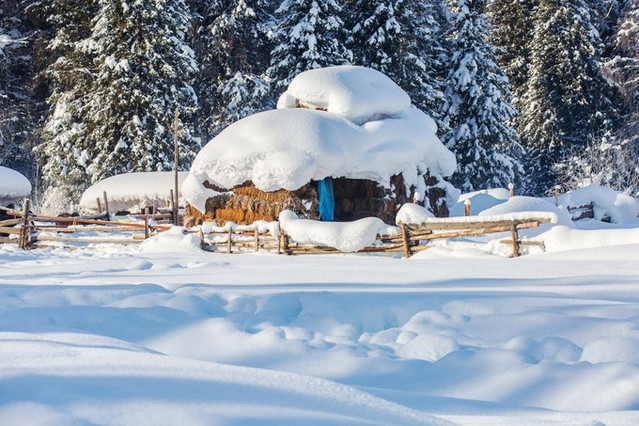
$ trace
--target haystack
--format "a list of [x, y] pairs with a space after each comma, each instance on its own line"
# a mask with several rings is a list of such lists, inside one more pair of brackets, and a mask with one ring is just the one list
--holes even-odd
[[443, 146], [436, 135], [436, 125], [432, 119], [411, 105], [408, 95], [383, 74], [367, 68], [348, 66], [342, 66], [308, 71], [297, 76], [278, 102], [278, 109], [256, 114], [234, 123], [206, 145], [196, 158], [182, 188], [182, 193], [190, 205], [186, 212], [188, 223], [194, 224], [203, 220], [233, 221], [239, 223], [249, 223], [257, 219], [275, 220], [283, 209], [292, 210], [301, 217], [325, 220], [328, 207], [330, 220], [346, 221], [375, 216], [392, 223], [400, 206], [407, 202], [420, 202], [439, 216], [447, 216], [447, 205], [454, 201], [459, 193], [442, 178], [452, 174], [456, 166], [454, 155]]

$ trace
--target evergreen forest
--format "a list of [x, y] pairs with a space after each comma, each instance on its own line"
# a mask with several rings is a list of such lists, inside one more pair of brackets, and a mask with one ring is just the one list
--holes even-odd
[[123, 172], [172, 170], [175, 128], [179, 137], [181, 169], [187, 169], [200, 148], [229, 124], [260, 111], [272, 108], [293, 77], [304, 70], [349, 63], [374, 68], [386, 74], [410, 95], [414, 104], [436, 120], [440, 139], [457, 156], [458, 169], [449, 181], [465, 192], [514, 183], [520, 194], [544, 195], [557, 186], [567, 189], [594, 182], [639, 197], [639, 0], [68, 0], [0, 0], [0, 164], [23, 172], [36, 186], [36, 202], [72, 204], [86, 187], [106, 177]]

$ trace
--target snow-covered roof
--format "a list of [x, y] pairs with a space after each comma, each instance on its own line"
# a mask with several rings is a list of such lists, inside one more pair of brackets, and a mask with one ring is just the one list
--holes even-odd
[[[174, 187], [174, 172], [140, 172], [120, 174], [107, 178], [89, 187], [83, 194], [80, 201], [80, 208], [90, 211], [97, 211], [96, 199], [99, 198], [102, 202], [103, 192], [107, 193], [110, 211], [135, 211], [147, 206], [166, 206], [170, 201], [170, 192]], [[178, 185], [181, 186], [189, 172], [178, 172]]]
[[0, 165], [0, 205], [8, 205], [30, 195], [32, 188], [31, 184], [25, 176], [14, 170]]
[[[409, 97], [386, 76], [374, 70], [350, 66], [315, 70], [300, 74], [293, 82], [293, 92], [328, 110], [322, 111], [307, 109], [277, 109], [256, 114], [234, 123], [209, 142], [200, 152], [192, 164], [191, 176], [182, 188], [185, 197], [189, 203], [204, 212], [207, 190], [201, 183], [208, 181], [228, 189], [250, 180], [262, 191], [272, 191], [280, 189], [295, 190], [312, 180], [319, 180], [329, 176], [371, 180], [387, 186], [391, 176], [402, 173], [407, 185], [415, 185], [419, 191], [426, 188], [421, 176], [427, 172], [436, 175], [448, 176], [454, 172], [456, 165], [455, 156], [437, 139], [435, 122], [428, 116], [410, 105]], [[365, 116], [369, 117], [360, 123], [352, 119]], [[295, 102], [285, 105], [280, 101], [280, 106], [293, 106]], [[314, 89], [314, 84], [326, 84]]]
[[322, 109], [342, 116], [357, 124], [361, 124], [372, 119], [400, 115], [412, 105], [408, 94], [384, 74], [372, 69], [357, 66], [345, 65], [311, 70], [301, 73], [294, 78], [285, 92], [279, 98], [277, 108], [282, 109], [295, 108], [303, 106], [313, 109]]

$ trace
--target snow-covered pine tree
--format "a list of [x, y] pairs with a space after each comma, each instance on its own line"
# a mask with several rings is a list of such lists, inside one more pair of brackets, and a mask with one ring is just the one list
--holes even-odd
[[591, 16], [584, 0], [540, 0], [535, 12], [535, 27], [531, 47], [530, 78], [524, 98], [525, 106], [521, 112], [521, 135], [524, 146], [533, 152], [527, 164], [532, 183], [528, 190], [534, 194], [541, 194], [553, 187], [557, 176], [553, 170], [568, 157], [572, 147], [584, 147], [594, 135], [606, 135], [611, 127], [614, 114], [610, 87], [602, 75], [599, 62], [601, 58], [601, 42], [591, 20]]
[[80, 156], [82, 150], [78, 149], [81, 136], [86, 130], [86, 125], [83, 121], [82, 112], [86, 97], [90, 94], [93, 81], [92, 65], [90, 57], [76, 47], [77, 43], [90, 35], [91, 20], [98, 10], [97, 0], [89, 0], [82, 2], [71, 0], [54, 0], [41, 4], [34, 4], [30, 12], [40, 18], [48, 30], [52, 32], [52, 37], [48, 40], [46, 53], [48, 65], [41, 73], [48, 85], [50, 94], [47, 100], [49, 111], [41, 129], [42, 143], [36, 147], [35, 152], [38, 157], [45, 186], [50, 189], [45, 194], [51, 198], [43, 200], [44, 204], [57, 206], [51, 210], [68, 211], [73, 208], [73, 202], [78, 200], [79, 192], [87, 185], [88, 177], [85, 169], [86, 159]]
[[489, 40], [491, 44], [497, 47], [497, 62], [508, 78], [513, 95], [512, 103], [516, 108], [521, 109], [523, 105], [522, 98], [525, 91], [529, 76], [530, 50], [529, 43], [533, 33], [533, 23], [532, 16], [533, 0], [494, 0], [487, 5], [487, 15], [491, 22]]
[[444, 38], [448, 16], [444, 0], [421, 1], [415, 0], [358, 0], [348, 4], [348, 19], [347, 26], [352, 29], [347, 45], [353, 51], [353, 63], [376, 69], [388, 76], [408, 93], [415, 105], [436, 119], [441, 130], [443, 123], [438, 118], [443, 96], [440, 85], [446, 74], [447, 51]]
[[29, 176], [32, 171], [32, 157], [29, 147], [29, 135], [35, 125], [30, 113], [32, 101], [30, 91], [32, 85], [33, 71], [32, 62], [29, 58], [29, 49], [32, 42], [29, 38], [32, 33], [23, 17], [23, 3], [12, 2], [2, 0], [0, 4], [0, 165], [10, 167], [18, 170]]
[[488, 21], [483, 13], [485, 0], [458, 0], [454, 13], [452, 40], [453, 53], [449, 73], [445, 82], [445, 94], [446, 104], [442, 110], [452, 129], [441, 138], [457, 156], [458, 168], [450, 181], [465, 192], [490, 187], [503, 187], [521, 178], [522, 169], [519, 159], [521, 152], [517, 133], [507, 124], [516, 113], [515, 108], [508, 102], [510, 95], [508, 80], [496, 63], [495, 48], [487, 42]]
[[350, 63], [352, 59], [352, 52], [345, 47], [346, 31], [341, 16], [342, 6], [335, 0], [284, 0], [276, 10], [274, 28], [271, 35], [274, 47], [271, 53], [270, 66], [267, 71], [267, 75], [272, 81], [271, 90], [272, 102], [276, 101], [280, 93], [284, 91], [294, 77], [301, 72], [317, 68], [335, 65], [342, 65]]
[[222, 1], [214, 0], [206, 12], [205, 24], [202, 28], [202, 39], [197, 50], [201, 70], [198, 80], [202, 121], [206, 127], [205, 134], [207, 139], [213, 136], [230, 124], [247, 116], [263, 110], [269, 87], [265, 74], [269, 61], [270, 45], [262, 24], [269, 18], [269, 5], [261, 0], [230, 0]]
[[79, 157], [69, 167], [81, 167], [88, 177], [85, 186], [115, 173], [139, 171], [171, 170], [173, 166], [173, 126], [176, 113], [179, 117], [180, 168], [187, 168], [199, 147], [199, 140], [193, 136], [192, 117], [197, 108], [197, 99], [191, 84], [197, 68], [191, 49], [184, 41], [190, 17], [184, 0], [157, 0], [152, 2], [99, 0], [100, 9], [95, 19], [90, 37], [80, 43], [79, 48], [92, 56], [94, 81], [82, 110], [82, 120], [78, 125], [86, 127], [74, 145]]

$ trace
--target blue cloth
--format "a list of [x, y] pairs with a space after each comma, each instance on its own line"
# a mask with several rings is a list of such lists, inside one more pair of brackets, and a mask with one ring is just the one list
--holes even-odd
[[318, 183], [319, 208], [318, 206], [320, 221], [334, 221], [335, 202], [333, 188], [333, 180], [331, 177], [327, 177]]

